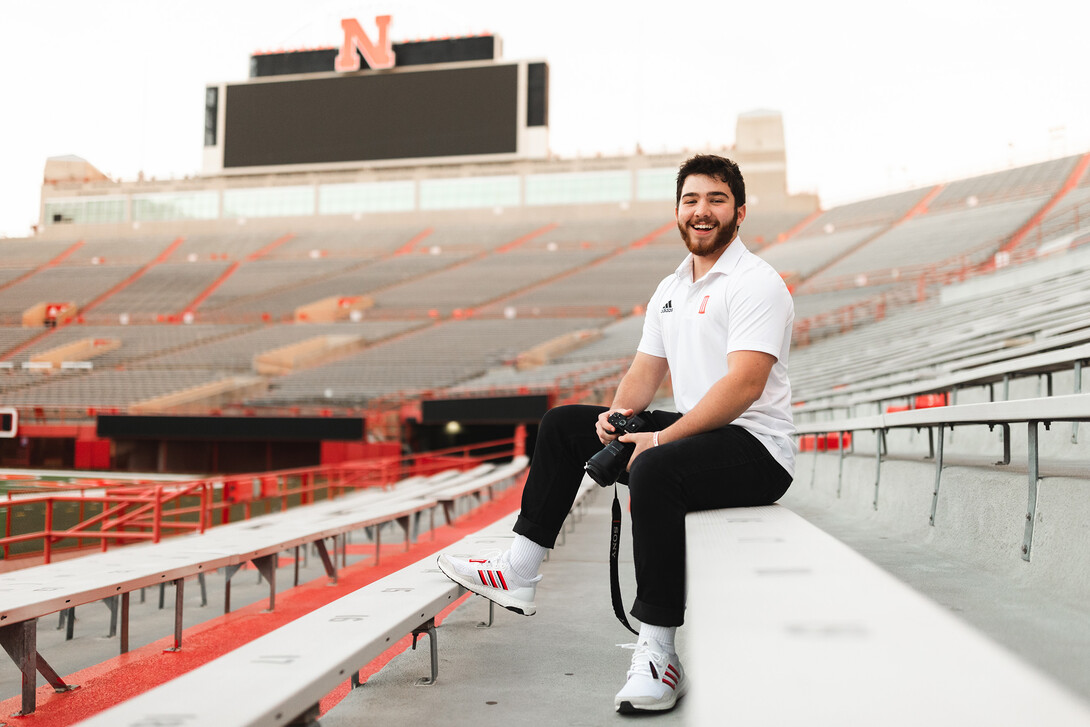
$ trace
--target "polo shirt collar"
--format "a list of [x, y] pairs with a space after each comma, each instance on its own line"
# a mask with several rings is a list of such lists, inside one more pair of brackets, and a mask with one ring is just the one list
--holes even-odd
[[[747, 250], [739, 235], [727, 248], [713, 266], [707, 275], [728, 275], [732, 272]], [[693, 283], [693, 255], [691, 251], [675, 271], [675, 275], [683, 282]]]

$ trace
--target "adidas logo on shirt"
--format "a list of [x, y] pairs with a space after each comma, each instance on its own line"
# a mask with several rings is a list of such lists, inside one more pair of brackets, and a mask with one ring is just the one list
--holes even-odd
[[672, 300], [665, 303], [660, 312], [661, 313], [667, 313], [672, 312]]

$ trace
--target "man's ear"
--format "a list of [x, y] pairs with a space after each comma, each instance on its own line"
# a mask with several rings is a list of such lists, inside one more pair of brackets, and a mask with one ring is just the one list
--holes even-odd
[[746, 205], [744, 204], [736, 208], [737, 225], [741, 225], [746, 215]]

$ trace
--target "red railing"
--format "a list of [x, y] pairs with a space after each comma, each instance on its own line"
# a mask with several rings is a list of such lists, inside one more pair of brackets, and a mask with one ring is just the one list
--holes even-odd
[[[106, 482], [73, 486], [56, 485], [10, 490], [0, 504], [4, 512], [4, 536], [0, 541], [4, 560], [13, 558], [12, 547], [40, 541], [40, 548], [17, 548], [36, 562], [50, 563], [57, 551], [86, 549], [85, 541], [98, 542], [100, 549], [137, 542], [160, 542], [163, 537], [184, 533], [202, 533], [217, 524], [253, 517], [256, 504], [263, 513], [272, 512], [274, 502], [279, 510], [339, 496], [353, 490], [369, 487], [387, 487], [408, 476], [432, 474], [453, 468], [468, 469], [486, 461], [524, 453], [524, 428], [517, 429], [516, 437], [409, 455], [269, 472], [216, 476], [188, 482], [144, 483]], [[44, 522], [41, 528], [13, 534], [15, 517], [40, 512]], [[76, 523], [57, 525], [57, 508], [68, 503], [80, 506]], [[43, 489], [65, 488], [65, 494], [40, 494]], [[62, 548], [56, 547], [64, 541], [75, 541]], [[88, 509], [99, 511], [88, 515]]]

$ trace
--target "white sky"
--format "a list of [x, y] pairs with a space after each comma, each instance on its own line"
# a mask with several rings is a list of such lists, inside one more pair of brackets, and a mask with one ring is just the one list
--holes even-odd
[[684, 2], [563, 0], [533, 3], [510, 0], [184, 0], [0, 0], [0, 236], [23, 236], [38, 219], [41, 173], [47, 156], [78, 154], [112, 177], [133, 180], [140, 171], [157, 178], [200, 173], [205, 83], [246, 79], [250, 54], [256, 50], [340, 44], [340, 18], [355, 17], [369, 30], [376, 15], [391, 14], [393, 41], [490, 31], [501, 36], [505, 59], [544, 58], [550, 63], [550, 147], [558, 155], [632, 153], [638, 143], [651, 152], [733, 144], [737, 113], [758, 108], [780, 109], [785, 117], [789, 191], [819, 192], [825, 206], [945, 180], [1090, 150], [1090, 78], [1084, 49], [1090, 39], [1090, 1], [1081, 0], [925, 0], [891, 3], [878, 0], [769, 0]]

